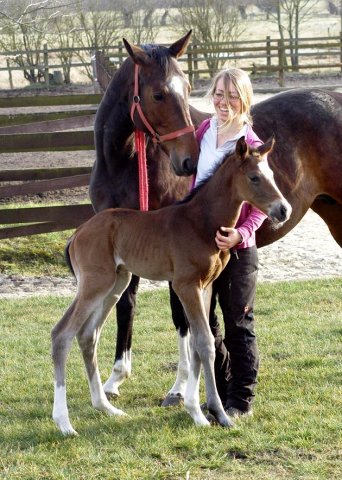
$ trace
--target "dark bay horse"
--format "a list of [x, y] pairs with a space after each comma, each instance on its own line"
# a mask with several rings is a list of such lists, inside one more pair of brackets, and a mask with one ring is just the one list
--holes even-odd
[[[143, 122], [137, 111], [131, 116], [135, 84], [138, 83], [140, 106], [148, 122], [159, 137], [184, 129], [193, 123], [196, 128], [207, 115], [193, 109], [190, 117], [188, 100], [190, 89], [188, 81], [177, 63], [177, 59], [185, 50], [191, 36], [191, 32], [168, 48], [157, 45], [146, 45], [139, 48], [124, 41], [129, 57], [116, 73], [107, 89], [99, 108], [95, 122], [95, 140], [97, 157], [93, 168], [90, 187], [90, 197], [96, 213], [110, 207], [121, 207], [139, 209], [139, 181], [137, 155], [134, 142], [134, 127], [146, 132], [146, 153], [149, 190], [149, 210], [154, 210], [171, 204], [183, 198], [189, 191], [191, 179], [187, 176], [195, 171], [198, 158], [198, 147], [194, 134], [189, 133], [159, 142], [153, 141], [150, 131]], [[131, 283], [117, 305], [118, 341], [112, 380], [109, 383], [108, 392], [118, 394], [118, 386], [130, 372], [131, 335], [139, 278], [133, 275]], [[140, 75], [136, 83], [135, 72], [138, 65]]]
[[[278, 94], [253, 106], [252, 111], [254, 123], [253, 128], [260, 138], [264, 141], [274, 133], [276, 140], [275, 146], [268, 159], [270, 166], [274, 172], [276, 183], [293, 208], [290, 220], [277, 230], [272, 229], [267, 219], [257, 233], [257, 247], [263, 247], [281, 238], [298, 224], [310, 207], [324, 220], [337, 243], [342, 247], [342, 162], [341, 157], [342, 135], [342, 94], [309, 88], [307, 89], [296, 89]], [[165, 405], [176, 403], [184, 396], [188, 369], [187, 350], [187, 331], [182, 309], [174, 299], [171, 303], [173, 308], [172, 314], [178, 333], [180, 355], [182, 360], [179, 364], [177, 378], [166, 399]], [[129, 359], [127, 363], [116, 360], [112, 374], [105, 386], [107, 393], [118, 393], [118, 387], [130, 372], [131, 324], [127, 327], [118, 323], [118, 351], [122, 350], [122, 358]], [[130, 330], [124, 346], [121, 340], [123, 336], [122, 327]], [[310, 237], [309, 242], [315, 241]]]
[[273, 147], [273, 138], [257, 149], [249, 148], [243, 136], [237, 143], [235, 154], [225, 159], [214, 175], [197, 189], [183, 202], [157, 210], [146, 212], [127, 209], [108, 209], [96, 215], [76, 230], [68, 243], [67, 250], [68, 259], [77, 280], [77, 293], [70, 307], [52, 331], [52, 356], [54, 364], [55, 386], [53, 417], [63, 434], [77, 434], [70, 423], [67, 406], [65, 374], [67, 357], [73, 340], [76, 335], [85, 362], [93, 407], [109, 415], [124, 415], [122, 411], [115, 408], [108, 400], [101, 382], [97, 359], [97, 347], [103, 325], [112, 308], [116, 304], [130, 282], [132, 273], [154, 280], [170, 280], [186, 312], [191, 332], [190, 368], [184, 402], [186, 409], [197, 425], [209, 425], [200, 408], [199, 397], [199, 384], [201, 363], [204, 371], [208, 408], [220, 425], [227, 427], [233, 425], [225, 412], [217, 392], [214, 374], [215, 347], [208, 321], [212, 283], [229, 261], [230, 251], [219, 251], [214, 240], [216, 230], [222, 225], [234, 226], [238, 218], [243, 201], [247, 201], [263, 211], [276, 226], [286, 221], [291, 213], [291, 208], [277, 187], [265, 156]]

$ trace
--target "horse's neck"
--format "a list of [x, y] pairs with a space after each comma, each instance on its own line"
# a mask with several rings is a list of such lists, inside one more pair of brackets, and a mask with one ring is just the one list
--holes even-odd
[[130, 111], [131, 105], [130, 101], [133, 97], [133, 94], [127, 93], [127, 86], [126, 88], [127, 78], [131, 77], [133, 73], [129, 71], [130, 65], [128, 65], [122, 71], [118, 71], [112, 80], [106, 92], [98, 112], [97, 121], [97, 130], [102, 131], [108, 127], [112, 133], [111, 149], [116, 159], [121, 157], [127, 160], [128, 154], [134, 155], [134, 136], [132, 135], [134, 131], [134, 125], [130, 115]]
[[203, 225], [206, 225], [208, 232], [212, 230], [216, 231], [221, 226], [230, 227], [234, 227], [239, 217], [243, 201], [238, 195], [237, 189], [234, 184], [234, 178], [236, 171], [236, 167], [233, 160], [227, 160], [198, 192], [192, 200], [192, 207], [198, 210], [198, 214], [203, 218]]

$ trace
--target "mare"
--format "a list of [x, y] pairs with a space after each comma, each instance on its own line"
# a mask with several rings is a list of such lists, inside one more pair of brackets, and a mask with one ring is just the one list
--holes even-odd
[[184, 401], [185, 407], [197, 425], [209, 425], [208, 421], [201, 411], [199, 400], [199, 384], [201, 364], [204, 372], [208, 409], [220, 425], [227, 427], [233, 425], [225, 412], [217, 392], [214, 374], [215, 347], [208, 321], [212, 283], [229, 261], [230, 251], [219, 251], [214, 240], [216, 230], [222, 225], [234, 226], [238, 218], [243, 201], [247, 201], [263, 211], [276, 226], [287, 220], [291, 213], [291, 208], [276, 185], [265, 155], [271, 150], [274, 141], [272, 137], [265, 144], [256, 149], [249, 148], [243, 136], [237, 143], [235, 153], [225, 159], [213, 176], [184, 201], [155, 211], [139, 211], [128, 209], [108, 209], [97, 214], [76, 230], [67, 245], [67, 257], [77, 280], [77, 293], [72, 303], [62, 318], [52, 330], [52, 353], [55, 383], [53, 419], [64, 434], [77, 434], [70, 422], [67, 408], [65, 372], [68, 353], [75, 335], [83, 355], [91, 394], [92, 403], [95, 408], [109, 415], [124, 415], [123, 411], [115, 408], [108, 400], [101, 382], [97, 359], [97, 347], [103, 325], [112, 308], [118, 301], [131, 279], [132, 273], [154, 280], [169, 280], [180, 299], [187, 315], [191, 332], [190, 369]]
[[[342, 165], [341, 156], [342, 134], [342, 94], [313, 88], [288, 90], [256, 104], [252, 107], [253, 129], [263, 141], [275, 134], [276, 144], [268, 159], [269, 165], [274, 172], [275, 180], [281, 191], [293, 208], [291, 219], [278, 229], [273, 229], [267, 219], [256, 233], [257, 247], [263, 247], [281, 238], [298, 224], [309, 208], [313, 210], [324, 220], [337, 243], [342, 247]], [[189, 368], [188, 349], [188, 332], [181, 304], [173, 294], [171, 302], [173, 319], [177, 329], [180, 358], [176, 380], [163, 403], [164, 406], [178, 404], [183, 397]], [[116, 362], [112, 373], [105, 385], [106, 392], [118, 393], [118, 387], [129, 373], [131, 366], [125, 370], [125, 364], [120, 364], [121, 370]], [[119, 324], [118, 341], [123, 337], [120, 328], [125, 328]], [[130, 358], [130, 350], [126, 350], [126, 358]], [[130, 339], [125, 346], [132, 343]], [[315, 240], [310, 238], [310, 242]]]

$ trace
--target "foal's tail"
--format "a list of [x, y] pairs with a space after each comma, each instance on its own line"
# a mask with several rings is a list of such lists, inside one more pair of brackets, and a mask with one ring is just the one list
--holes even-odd
[[70, 258], [69, 249], [71, 242], [73, 238], [72, 236], [68, 241], [65, 247], [64, 254], [65, 259], [68, 266], [70, 270], [74, 277], [76, 277], [75, 274]]

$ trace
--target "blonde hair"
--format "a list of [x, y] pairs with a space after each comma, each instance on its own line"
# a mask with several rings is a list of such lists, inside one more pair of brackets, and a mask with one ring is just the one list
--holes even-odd
[[[211, 86], [207, 94], [212, 101], [215, 92], [217, 83], [219, 79], [223, 79], [224, 85], [224, 97], [228, 108], [229, 114], [228, 120], [225, 123], [221, 128], [223, 129], [228, 128], [234, 119], [238, 118], [241, 127], [246, 123], [251, 126], [253, 123], [250, 110], [253, 100], [253, 88], [248, 74], [242, 70], [237, 68], [228, 68], [218, 73], [213, 79]], [[235, 113], [231, 107], [228, 95], [230, 83], [233, 84], [240, 98], [241, 104], [241, 113]]]

